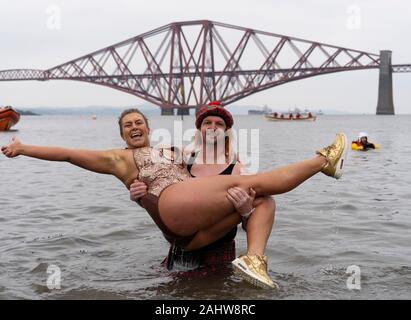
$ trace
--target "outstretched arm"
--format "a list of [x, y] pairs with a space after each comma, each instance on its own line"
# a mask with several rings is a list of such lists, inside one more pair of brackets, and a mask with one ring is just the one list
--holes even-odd
[[1, 148], [1, 150], [7, 157], [12, 158], [21, 155], [49, 161], [64, 161], [91, 171], [99, 173], [117, 175], [116, 168], [121, 159], [120, 155], [117, 150], [101, 151], [96, 151], [55, 147], [48, 147], [28, 145], [22, 144], [19, 139], [13, 137], [10, 144]]

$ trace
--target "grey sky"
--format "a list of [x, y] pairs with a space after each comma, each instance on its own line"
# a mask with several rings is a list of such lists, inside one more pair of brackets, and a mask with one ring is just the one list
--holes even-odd
[[[15, 68], [32, 68], [45, 69], [174, 21], [205, 19], [311, 40], [377, 53], [382, 49], [393, 50], [393, 64], [411, 63], [411, 44], [409, 40], [411, 21], [411, 2], [407, 0], [366, 0], [362, 1], [328, 0], [297, 1], [241, 0], [214, 0], [202, 1], [188, 0], [172, 1], [160, 0], [130, 1], [92, 0], [88, 1], [28, 0], [7, 1], [0, 0], [0, 70]], [[309, 107], [370, 113], [374, 113], [377, 101], [378, 70], [345, 72], [298, 81], [258, 93], [240, 101], [235, 105], [267, 105], [273, 108]], [[0, 105], [11, 105], [19, 107], [41, 106], [138, 105], [146, 102], [133, 96], [111, 89], [79, 82], [66, 81], [28, 82], [0, 82]], [[396, 113], [411, 113], [411, 73], [394, 74], [394, 100]], [[56, 5], [61, 13], [60, 29], [47, 28], [50, 16], [49, 9]], [[359, 21], [358, 25], [352, 26], [353, 8]]]

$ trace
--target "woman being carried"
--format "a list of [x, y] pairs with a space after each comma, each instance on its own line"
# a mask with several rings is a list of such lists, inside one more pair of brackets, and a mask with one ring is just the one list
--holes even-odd
[[[130, 145], [136, 149], [116, 149], [104, 151], [97, 151], [25, 145], [14, 137], [10, 144], [1, 148], [2, 152], [9, 158], [21, 155], [51, 161], [64, 161], [91, 171], [116, 176], [128, 189], [136, 177], [148, 185], [148, 194], [141, 203], [151, 216], [168, 240], [177, 244], [188, 250], [194, 250], [205, 246], [222, 236], [238, 223], [238, 214], [226, 195], [229, 188], [237, 187], [247, 190], [254, 189], [257, 196], [275, 195], [290, 191], [309, 178], [320, 171], [337, 179], [341, 177], [347, 149], [347, 140], [345, 134], [338, 134], [333, 144], [317, 152], [316, 157], [262, 173], [252, 175], [220, 176], [213, 176], [191, 179], [185, 165], [173, 150], [148, 147], [149, 129], [147, 119], [142, 113], [135, 110], [129, 113], [123, 113], [119, 120], [121, 137]], [[233, 261], [234, 266], [259, 285], [270, 287], [276, 286], [267, 274], [267, 257], [243, 255]], [[214, 230], [219, 229], [222, 234], [207, 235], [209, 229]]]

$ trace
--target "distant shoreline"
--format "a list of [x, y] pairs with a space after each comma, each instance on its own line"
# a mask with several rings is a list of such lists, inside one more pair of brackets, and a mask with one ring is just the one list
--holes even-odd
[[[94, 115], [98, 116], [111, 115], [118, 115], [124, 110], [128, 107], [121, 108], [117, 107], [97, 107], [91, 106], [93, 107], [29, 107], [24, 110], [18, 110], [21, 115]], [[228, 110], [234, 115], [247, 115], [249, 110], [259, 110], [255, 108], [251, 109], [250, 106], [246, 107], [228, 106]], [[362, 115], [368, 113], [360, 113], [344, 112], [333, 110], [322, 109], [322, 115]], [[161, 114], [160, 109], [141, 108], [141, 106], [135, 106], [144, 113], [149, 116], [156, 116]], [[190, 113], [193, 117], [194, 114], [191, 109]]]
[[16, 110], [20, 115], [35, 116], [40, 116], [40, 114], [27, 110], [22, 110], [16, 109]]

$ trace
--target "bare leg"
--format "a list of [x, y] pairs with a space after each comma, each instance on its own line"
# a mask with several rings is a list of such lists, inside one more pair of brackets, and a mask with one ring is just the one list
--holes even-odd
[[198, 249], [206, 246], [216, 241], [221, 238], [229, 232], [235, 225], [239, 224], [241, 220], [239, 214], [236, 212], [232, 212], [234, 213], [228, 215], [223, 219], [221, 221], [206, 229], [200, 230], [198, 231], [193, 239], [184, 249], [189, 251]]
[[160, 197], [159, 204], [160, 215], [166, 225], [177, 234], [184, 236], [190, 235], [200, 230], [207, 229], [220, 221], [235, 210], [226, 197], [226, 190], [232, 187], [237, 186], [245, 189], [252, 188], [256, 191], [257, 196], [272, 195], [278, 194], [290, 191], [312, 176], [320, 171], [324, 166], [326, 162], [325, 158], [320, 155], [314, 158], [289, 165], [264, 173], [246, 176], [215, 176], [192, 179], [172, 185], [163, 191]]
[[[159, 200], [159, 209], [165, 223], [177, 232], [189, 232], [191, 222], [198, 225], [197, 231], [212, 225], [225, 218], [230, 213], [230, 204], [224, 196], [227, 189], [233, 187], [239, 187], [244, 189], [253, 188], [256, 192], [257, 196], [278, 194], [290, 191], [319, 171], [337, 179], [341, 177], [347, 149], [347, 137], [343, 134], [337, 134], [336, 142], [318, 152], [321, 156], [300, 162], [265, 173], [251, 176], [223, 176], [206, 179], [198, 179], [195, 183], [185, 182], [171, 186], [163, 192]], [[263, 255], [268, 237], [270, 233], [273, 221], [269, 224], [270, 228], [264, 228], [264, 221], [254, 220], [251, 225], [250, 234], [247, 239], [248, 243], [248, 250], [246, 255], [241, 255], [232, 262], [234, 269], [241, 277], [254, 285], [266, 288], [278, 288], [277, 284], [269, 277], [267, 270], [267, 257]], [[258, 231], [263, 225], [264, 235], [259, 238]], [[185, 213], [180, 213], [185, 209]]]
[[[267, 197], [261, 199], [253, 213], [248, 220], [247, 227], [247, 233], [248, 253], [263, 255], [265, 251], [266, 246], [272, 227], [274, 221], [275, 203], [272, 198]], [[223, 236], [242, 220], [237, 212], [233, 212], [217, 223], [207, 229], [199, 230], [193, 240], [184, 248], [187, 250], [193, 250], [201, 248], [219, 239]]]
[[245, 280], [257, 286], [265, 288], [278, 288], [278, 285], [272, 280], [267, 271], [267, 258], [264, 254], [274, 221], [275, 209], [275, 201], [270, 197], [265, 197], [256, 209], [247, 222], [247, 251], [245, 255], [241, 255], [232, 262], [234, 270], [237, 274]]
[[257, 207], [250, 217], [247, 222], [247, 243], [248, 245], [247, 254], [252, 255], [264, 255], [267, 243], [269, 237], [274, 223], [275, 209], [275, 201], [270, 197], [265, 197]]

